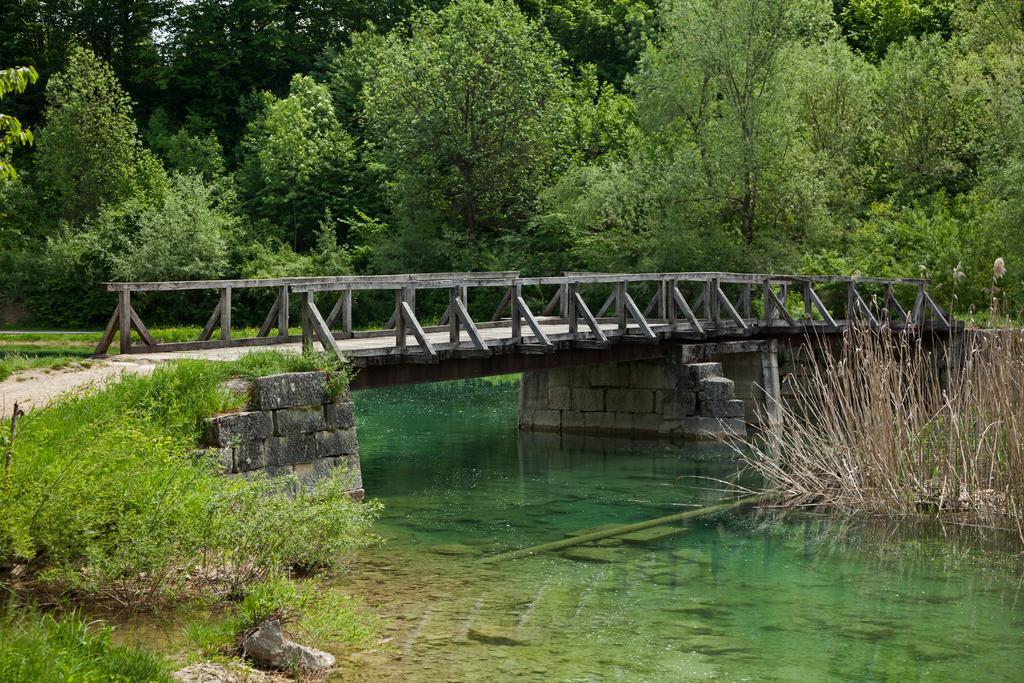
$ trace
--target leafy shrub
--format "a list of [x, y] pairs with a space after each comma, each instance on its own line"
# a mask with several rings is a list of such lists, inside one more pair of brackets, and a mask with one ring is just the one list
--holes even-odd
[[170, 681], [167, 664], [156, 655], [134, 647], [115, 646], [111, 644], [110, 629], [90, 627], [76, 612], [60, 618], [8, 606], [0, 619], [0, 640], [4, 645], [0, 650], [0, 679], [9, 683], [42, 683], [72, 681], [84, 683], [101, 682]]
[[[342, 551], [368, 541], [368, 527], [378, 508], [350, 501], [339, 478], [326, 481], [316, 490], [290, 495], [291, 482], [256, 477], [229, 478], [218, 475], [216, 463], [195, 453], [202, 417], [241, 406], [245, 400], [222, 387], [221, 379], [243, 372], [233, 365], [185, 361], [157, 369], [151, 377], [127, 376], [116, 383], [68, 397], [48, 409], [31, 413], [20, 422], [11, 474], [0, 483], [0, 565], [24, 564], [30, 577], [125, 604], [148, 604], [200, 580], [215, 591], [238, 591], [240, 586], [291, 566], [329, 566]], [[318, 362], [314, 356], [278, 358], [276, 367]], [[263, 369], [274, 365], [263, 355]]]

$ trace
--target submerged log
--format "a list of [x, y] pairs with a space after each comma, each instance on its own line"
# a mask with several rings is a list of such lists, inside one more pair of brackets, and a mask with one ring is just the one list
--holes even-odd
[[540, 553], [555, 551], [585, 543], [618, 536], [661, 525], [694, 519], [721, 512], [729, 511], [758, 504], [767, 501], [771, 496], [766, 494], [747, 497], [734, 501], [665, 516], [650, 520], [594, 531], [573, 536], [556, 541], [494, 555], [484, 559], [485, 562], [495, 562], [518, 559]]

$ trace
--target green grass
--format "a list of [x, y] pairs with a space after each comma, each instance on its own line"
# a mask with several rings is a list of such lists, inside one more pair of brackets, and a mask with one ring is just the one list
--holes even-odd
[[74, 613], [61, 617], [41, 614], [35, 611], [8, 606], [0, 620], [0, 680], [10, 683], [58, 683], [68, 681], [83, 683], [154, 681], [170, 681], [168, 663], [158, 655], [134, 647], [120, 646], [111, 644], [110, 629], [89, 624], [79, 615]]
[[[290, 482], [284, 479], [220, 477], [216, 454], [202, 455], [196, 451], [204, 417], [243, 406], [247, 398], [232, 393], [221, 384], [224, 378], [331, 367], [323, 357], [261, 352], [230, 363], [181, 361], [157, 368], [151, 377], [125, 375], [116, 383], [66, 396], [49, 408], [29, 413], [19, 423], [10, 475], [0, 481], [0, 566], [23, 565], [31, 581], [95, 599], [111, 599], [127, 605], [153, 604], [179, 594], [199, 576], [209, 577], [204, 588], [218, 595], [233, 593], [287, 566], [329, 567], [343, 551], [370, 541], [369, 527], [378, 507], [350, 502], [340, 473], [317, 487], [289, 497]], [[345, 370], [335, 370], [333, 380], [342, 391], [346, 380]]]

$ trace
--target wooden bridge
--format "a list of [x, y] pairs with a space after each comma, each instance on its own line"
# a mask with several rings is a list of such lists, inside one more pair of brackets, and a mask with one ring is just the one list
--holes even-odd
[[[923, 331], [948, 331], [957, 323], [930, 297], [925, 279], [694, 272], [622, 274], [572, 272], [552, 277], [521, 277], [515, 272], [486, 272], [232, 280], [107, 283], [107, 290], [118, 294], [118, 302], [95, 353], [106, 354], [118, 334], [121, 354], [157, 354], [243, 348], [317, 344], [363, 369], [356, 384], [367, 386], [476, 376], [590, 362], [626, 361], [657, 356], [656, 347], [681, 342], [723, 342], [783, 335], [838, 334], [850, 324], [886, 325]], [[195, 341], [160, 342], [152, 335], [133, 304], [133, 295], [202, 291], [219, 291], [215, 307]], [[272, 303], [256, 334], [240, 338], [232, 323], [233, 297], [258, 294]], [[390, 320], [376, 329], [359, 329], [353, 325], [355, 307], [376, 298], [376, 311], [385, 297], [394, 301]], [[292, 306], [300, 311], [301, 335], [290, 331]]]

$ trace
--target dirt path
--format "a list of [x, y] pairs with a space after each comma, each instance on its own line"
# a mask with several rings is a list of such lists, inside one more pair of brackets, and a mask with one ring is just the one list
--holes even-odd
[[18, 402], [20, 407], [27, 410], [44, 406], [65, 392], [97, 384], [102, 384], [120, 377], [122, 373], [150, 374], [159, 363], [113, 360], [92, 361], [89, 367], [73, 365], [62, 369], [45, 369], [25, 371], [16, 373], [0, 383], [0, 414], [5, 415], [11, 411], [14, 402]]

